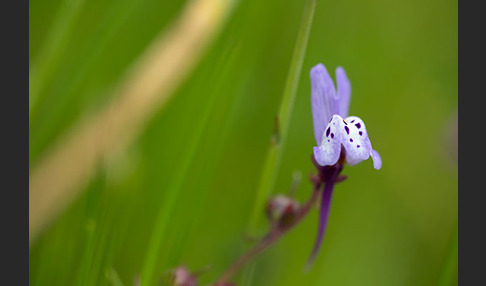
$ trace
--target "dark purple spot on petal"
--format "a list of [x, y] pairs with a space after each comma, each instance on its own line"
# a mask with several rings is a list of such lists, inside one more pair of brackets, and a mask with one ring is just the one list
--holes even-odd
[[330, 132], [330, 127], [328, 127], [326, 131], [326, 137], [328, 137]]
[[330, 142], [329, 138], [327, 141]]
[[361, 131], [359, 131], [359, 135], [362, 136], [363, 132]]
[[331, 138], [334, 138], [334, 134], [332, 132], [331, 134]]
[[347, 134], [349, 135], [349, 129], [346, 125], [344, 128]]
[[353, 123], [355, 120], [354, 119], [349, 123]]
[[344, 119], [343, 121], [346, 126], [347, 124], [345, 120]]
[[353, 140], [354, 139], [350, 138], [350, 142], [353, 142]]
[[333, 119], [333, 117], [331, 117], [329, 121], [329, 124]]
[[360, 145], [357, 145], [357, 148], [360, 148]]
[[361, 127], [360, 123], [356, 123], [355, 125], [359, 130]]

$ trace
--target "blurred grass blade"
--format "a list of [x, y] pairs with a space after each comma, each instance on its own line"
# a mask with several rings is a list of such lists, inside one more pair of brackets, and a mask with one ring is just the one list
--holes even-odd
[[[160, 250], [164, 244], [164, 240], [167, 233], [167, 229], [182, 191], [181, 189], [186, 181], [192, 177], [187, 175], [200, 147], [200, 143], [204, 135], [208, 135], [208, 124], [211, 114], [214, 112], [216, 103], [220, 100], [224, 93], [220, 91], [222, 84], [227, 81], [230, 67], [234, 64], [237, 55], [239, 51], [239, 47], [231, 47], [226, 53], [222, 50], [221, 62], [215, 65], [219, 73], [219, 78], [212, 82], [214, 91], [207, 94], [207, 104], [204, 110], [202, 117], [194, 122], [193, 129], [193, 135], [191, 138], [189, 147], [180, 161], [182, 166], [178, 168], [171, 184], [168, 188], [164, 190], [165, 194], [164, 199], [160, 207], [152, 234], [146, 251], [146, 255], [142, 270], [141, 279], [141, 285], [154, 285], [155, 277], [158, 263], [163, 253], [165, 256], [165, 262], [172, 260], [172, 262], [176, 260], [168, 257], [170, 252], [168, 249]], [[207, 189], [206, 184], [201, 184], [198, 188], [196, 194], [190, 195], [197, 197], [197, 201], [201, 202]], [[215, 161], [222, 149], [221, 147], [210, 153], [207, 160]], [[223, 144], [228, 127], [221, 131], [219, 144]], [[173, 247], [172, 251], [180, 253], [182, 246]], [[206, 171], [211, 172], [213, 167], [207, 166]], [[194, 208], [190, 211], [195, 214], [198, 211]], [[178, 237], [178, 243], [183, 241], [182, 237]], [[189, 193], [186, 189], [185, 194]], [[190, 228], [187, 224], [185, 227]]]
[[124, 149], [138, 134], [155, 112], [162, 107], [193, 68], [210, 42], [225, 20], [233, 1], [217, 0], [191, 0], [180, 16], [168, 29], [158, 37], [136, 63], [116, 90], [116, 95], [112, 103], [93, 116], [77, 123], [32, 170], [29, 180], [29, 242], [33, 242], [49, 222], [53, 220], [78, 194], [101, 161]]
[[181, 187], [184, 183], [184, 179], [188, 177], [187, 174], [199, 142], [200, 142], [209, 114], [212, 110], [214, 103], [215, 96], [214, 95], [205, 110], [204, 118], [199, 123], [199, 127], [195, 127], [196, 135], [193, 139], [189, 148], [181, 159], [182, 166], [178, 167], [176, 175], [172, 178], [172, 182], [166, 190], [162, 205], [158, 213], [155, 224], [154, 231], [151, 236], [148, 247], [147, 246], [146, 257], [143, 266], [141, 276], [141, 285], [154, 285], [154, 273], [162, 244], [162, 241], [166, 232], [167, 227], [170, 220], [170, 216], [173, 211], [180, 192]]
[[72, 34], [74, 24], [77, 20], [85, 2], [84, 0], [73, 0], [75, 1], [66, 0], [61, 3], [55, 19], [47, 37], [35, 63], [33, 63], [29, 69], [29, 115], [30, 115], [38, 102], [40, 98], [39, 98], [45, 83], [51, 80], [55, 70], [58, 66], [63, 55], [64, 55], [69, 36]]
[[251, 215], [249, 229], [250, 234], [255, 234], [259, 220], [262, 216], [264, 204], [268, 196], [272, 191], [279, 168], [288, 133], [289, 125], [303, 63], [313, 19], [314, 12], [316, 4], [316, 0], [307, 0], [306, 3], [300, 28], [298, 34], [292, 59], [288, 74], [281, 104], [276, 122], [276, 130], [269, 150], [266, 158], [255, 199], [255, 201]]
[[124, 286], [119, 276], [115, 270], [116, 269], [110, 268], [108, 271], [107, 269], [105, 275], [111, 286]]
[[449, 286], [458, 285], [458, 222], [456, 221], [452, 234], [451, 240], [448, 246], [447, 255], [445, 259], [444, 264], [442, 268], [442, 271], [439, 286]]

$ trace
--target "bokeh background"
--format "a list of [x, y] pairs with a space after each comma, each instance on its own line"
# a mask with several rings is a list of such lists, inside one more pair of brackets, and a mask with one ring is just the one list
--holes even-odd
[[[241, 285], [457, 285], [457, 140], [458, 62], [457, 1], [383, 1], [319, 1], [316, 8], [282, 159], [272, 193], [287, 193], [294, 178], [302, 177], [295, 196], [302, 201], [309, 197], [312, 187], [307, 177], [314, 171], [310, 158], [314, 141], [310, 103], [309, 69], [317, 63], [323, 63], [333, 76], [338, 65], [345, 67], [352, 86], [351, 114], [361, 117], [366, 123], [374, 149], [380, 152], [384, 164], [380, 171], [373, 170], [371, 160], [343, 169], [349, 179], [336, 187], [324, 243], [311, 271], [306, 273], [303, 269], [315, 239], [318, 218], [316, 209], [297, 227], [237, 275], [233, 281]], [[167, 218], [168, 224], [157, 249], [153, 285], [167, 275], [167, 271], [182, 264], [194, 271], [202, 270], [201, 285], [212, 283], [251, 244], [246, 235], [263, 166], [269, 147], [306, 1], [279, 0], [273, 1], [234, 1], [233, 10], [195, 68], [177, 89], [169, 102], [150, 119], [134, 142], [113, 161], [98, 168], [81, 193], [29, 247], [29, 279], [31, 285], [132, 285], [142, 273], [148, 254], [154, 251], [149, 240], [157, 227], [158, 213], [167, 208], [168, 196], [174, 195], [175, 202]], [[30, 98], [29, 121], [29, 165], [31, 170], [73, 124], [113, 100], [112, 90], [132, 64], [156, 36], [178, 17], [187, 1], [76, 0], [29, 1], [29, 56], [31, 72], [41, 74], [42, 82], [30, 82], [39, 92], [35, 99]], [[263, 210], [258, 234], [264, 234], [266, 227]]]

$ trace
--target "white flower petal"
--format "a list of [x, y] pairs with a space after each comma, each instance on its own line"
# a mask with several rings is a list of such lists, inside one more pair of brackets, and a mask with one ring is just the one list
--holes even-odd
[[342, 143], [345, 148], [346, 152], [346, 162], [350, 165], [355, 165], [364, 160], [368, 159], [371, 154], [372, 147], [368, 136], [364, 122], [359, 118], [355, 116], [351, 116], [345, 119], [343, 137], [343, 141]]
[[330, 121], [327, 125], [323, 132], [320, 146], [314, 147], [314, 154], [315, 158], [319, 165], [323, 166], [330, 165], [334, 165], [338, 160], [340, 156], [341, 150], [341, 144], [343, 139], [343, 135], [344, 129], [343, 130], [344, 123], [343, 119], [338, 115], [333, 115]]

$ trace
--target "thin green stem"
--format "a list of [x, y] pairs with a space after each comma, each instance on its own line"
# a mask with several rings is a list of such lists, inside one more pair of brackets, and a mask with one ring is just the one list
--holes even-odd
[[256, 230], [266, 198], [272, 191], [282, 158], [283, 151], [287, 140], [289, 126], [297, 89], [304, 59], [316, 4], [316, 0], [307, 0], [306, 3], [302, 20], [289, 70], [281, 104], [276, 122], [276, 133], [267, 155], [257, 191], [254, 204], [249, 223], [249, 232], [253, 234]]

